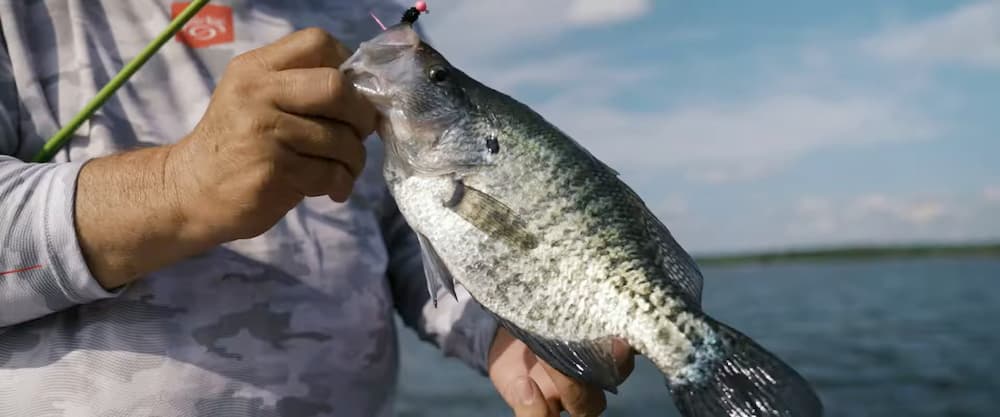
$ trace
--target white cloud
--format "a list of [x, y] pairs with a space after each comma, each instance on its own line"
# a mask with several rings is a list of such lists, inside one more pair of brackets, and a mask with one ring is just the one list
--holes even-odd
[[829, 200], [819, 197], [807, 196], [799, 200], [793, 210], [795, 215], [801, 220], [789, 226], [793, 228], [805, 229], [812, 232], [825, 234], [835, 232], [837, 227], [837, 220], [833, 214], [835, 210], [832, 204]]
[[802, 197], [793, 208], [785, 226], [785, 234], [782, 238], [785, 245], [850, 244], [875, 244], [956, 241], [995, 238], [1000, 231], [1000, 224], [988, 221], [988, 208], [957, 195], [894, 195], [882, 193], [870, 193], [839, 200], [819, 197]]
[[671, 195], [661, 200], [659, 204], [653, 206], [652, 211], [663, 221], [669, 223], [681, 219], [689, 214], [689, 205], [686, 199], [677, 195]]
[[962, 6], [947, 14], [927, 19], [919, 22], [891, 27], [866, 42], [865, 47], [868, 51], [884, 59], [903, 62], [960, 64], [981, 67], [1000, 68], [1000, 12], [1000, 1], [993, 0], [974, 3]]
[[588, 25], [613, 23], [632, 19], [638, 17], [651, 10], [653, 6], [652, 1], [648, 0], [575, 0], [569, 8], [569, 21], [577, 24]]
[[931, 199], [911, 200], [895, 199], [883, 194], [870, 194], [862, 196], [847, 204], [842, 214], [845, 221], [854, 221], [875, 218], [880, 218], [907, 223], [916, 226], [926, 225], [940, 219], [956, 209], [949, 207], [947, 209], [944, 202]]
[[982, 194], [983, 198], [988, 202], [995, 203], [1000, 203], [1000, 186], [988, 186], [983, 189]]
[[722, 184], [749, 180], [763, 177], [770, 173], [775, 168], [759, 161], [740, 161], [741, 163], [737, 165], [715, 164], [709, 164], [702, 166], [696, 163], [689, 163], [685, 173], [685, 178], [689, 180], [711, 184]]
[[777, 93], [752, 99], [688, 104], [682, 107], [647, 113], [623, 111], [604, 104], [582, 102], [575, 97], [562, 98], [537, 106], [540, 112], [613, 166], [643, 169], [681, 168], [690, 178], [710, 182], [724, 182], [761, 177], [804, 155], [833, 147], [874, 142], [920, 139], [934, 133], [937, 128], [933, 123], [910, 111], [900, 103], [887, 99], [860, 95], [842, 98]]
[[944, 206], [941, 202], [931, 201], [914, 204], [904, 210], [903, 215], [904, 218], [911, 223], [921, 225], [930, 223], [940, 218], [946, 214]]
[[432, 44], [452, 60], [474, 63], [478, 60], [500, 56], [531, 42], [542, 42], [570, 29], [566, 12], [569, 2], [565, 0], [536, 2], [529, 0], [485, 1], [435, 0], [433, 4], [433, 15], [424, 19], [421, 28], [427, 32]]
[[648, 79], [653, 75], [651, 70], [643, 68], [618, 68], [605, 64], [600, 54], [589, 51], [580, 53], [564, 53], [539, 59], [520, 62], [500, 68], [481, 68], [473, 75], [487, 82], [493, 88], [510, 93], [512, 90], [539, 87], [556, 88], [561, 89], [563, 95], [574, 94], [579, 95], [586, 91], [600, 93], [595, 99], [603, 99], [610, 92], [618, 88], [623, 88]]
[[548, 0], [542, 1], [524, 0], [489, 1], [435, 0], [433, 4], [433, 14], [421, 28], [425, 30], [435, 47], [466, 66], [481, 64], [483, 60], [491, 60], [529, 45], [538, 45], [581, 26], [597, 26], [635, 19], [652, 8], [652, 2], [648, 0], [610, 0], [606, 1], [584, 0]]
[[957, 193], [936, 194], [869, 193], [843, 197], [833, 197], [817, 195], [805, 196], [789, 202], [778, 200], [766, 203], [766, 209], [749, 203], [723, 216], [711, 216], [700, 210], [688, 209], [682, 217], [668, 218], [665, 211], [658, 212], [683, 245], [694, 253], [711, 253], [780, 250], [788, 248], [851, 245], [877, 245], [927, 243], [956, 243], [974, 241], [995, 241], [1000, 234], [1000, 222], [995, 220], [996, 204], [983, 202], [978, 195]]

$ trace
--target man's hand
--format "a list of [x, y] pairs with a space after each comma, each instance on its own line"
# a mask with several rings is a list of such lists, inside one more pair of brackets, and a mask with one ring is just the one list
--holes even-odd
[[[606, 409], [606, 399], [601, 389], [583, 384], [562, 374], [534, 355], [526, 345], [512, 336], [507, 330], [500, 327], [489, 352], [489, 374], [494, 385], [506, 402], [514, 411], [516, 417], [559, 417], [561, 411], [568, 411], [572, 417], [597, 417]], [[631, 348], [621, 341], [614, 341], [613, 356], [621, 374], [626, 376], [631, 373], [634, 365], [634, 356]]]
[[228, 67], [203, 118], [191, 134], [175, 147], [167, 163], [168, 175], [175, 184], [181, 210], [186, 218], [202, 226], [209, 239], [219, 242], [255, 236], [266, 231], [306, 196], [328, 195], [335, 201], [344, 202], [351, 192], [354, 180], [361, 172], [366, 157], [362, 140], [375, 129], [376, 111], [342, 77], [337, 68], [351, 53], [321, 29], [309, 29], [292, 34], [274, 44], [236, 57]]
[[90, 270], [105, 288], [115, 288], [159, 268], [227, 241], [256, 236], [269, 229], [306, 196], [328, 195], [335, 201], [346, 201], [364, 165], [365, 153], [362, 140], [374, 130], [376, 111], [342, 77], [337, 68], [349, 55], [349, 51], [321, 29], [308, 29], [291, 34], [271, 45], [239, 55], [231, 62], [213, 94], [209, 107], [195, 129], [176, 145], [153, 148], [93, 160], [85, 165], [79, 177], [76, 204], [77, 233]]

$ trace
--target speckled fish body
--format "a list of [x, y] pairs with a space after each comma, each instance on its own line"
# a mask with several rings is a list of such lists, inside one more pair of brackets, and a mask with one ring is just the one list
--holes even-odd
[[[430, 176], [410, 175], [392, 163], [386, 165], [390, 188], [406, 220], [431, 243], [456, 280], [490, 311], [534, 334], [552, 340], [582, 341], [599, 340], [612, 335], [624, 337], [637, 349], [678, 374], [696, 372], [697, 363], [689, 363], [695, 354], [695, 343], [716, 338], [692, 313], [683, 289], [660, 277], [681, 274], [699, 274], [693, 262], [663, 229], [638, 198], [618, 181], [616, 174], [567, 141], [566, 137], [522, 109], [488, 109], [498, 115], [494, 122], [511, 123], [496, 130], [499, 152], [482, 156], [489, 162], [489, 169], [477, 169], [457, 175]], [[445, 203], [470, 189], [478, 190], [502, 202], [522, 220], [529, 239], [487, 233]]]
[[387, 144], [386, 180], [403, 216], [420, 237], [431, 295], [460, 284], [532, 350], [563, 373], [612, 391], [622, 381], [608, 353], [610, 337], [622, 338], [662, 370], [676, 404], [685, 416], [818, 416], [822, 408], [811, 388], [796, 372], [747, 337], [707, 316], [700, 308], [702, 277], [696, 264], [619, 175], [527, 106], [478, 82], [455, 68], [403, 23], [366, 42], [342, 68], [362, 94], [371, 99], [383, 117], [378, 131]]

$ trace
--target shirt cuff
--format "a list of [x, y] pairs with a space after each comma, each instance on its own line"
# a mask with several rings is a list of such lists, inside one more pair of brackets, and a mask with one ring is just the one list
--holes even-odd
[[429, 301], [425, 306], [424, 317], [432, 321], [425, 324], [430, 333], [439, 335], [439, 344], [445, 355], [459, 359], [483, 375], [488, 375], [488, 357], [498, 326], [496, 318], [471, 297], [461, 286], [455, 286], [458, 302], [450, 294], [443, 291], [438, 296], [439, 302], [437, 308]]
[[82, 304], [117, 296], [123, 291], [125, 287], [110, 291], [104, 289], [92, 274], [84, 258], [77, 234], [75, 220], [75, 202], [78, 177], [85, 162], [61, 163], [53, 169], [51, 180], [44, 183], [47, 189], [43, 191], [43, 220], [45, 264], [43, 266], [50, 271], [61, 294], [71, 304]]

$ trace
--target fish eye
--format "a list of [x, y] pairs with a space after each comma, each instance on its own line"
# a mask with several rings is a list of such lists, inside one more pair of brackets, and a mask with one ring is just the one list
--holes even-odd
[[440, 66], [435, 66], [430, 69], [428, 75], [431, 80], [438, 83], [446, 81], [449, 77], [449, 72], [447, 68]]

